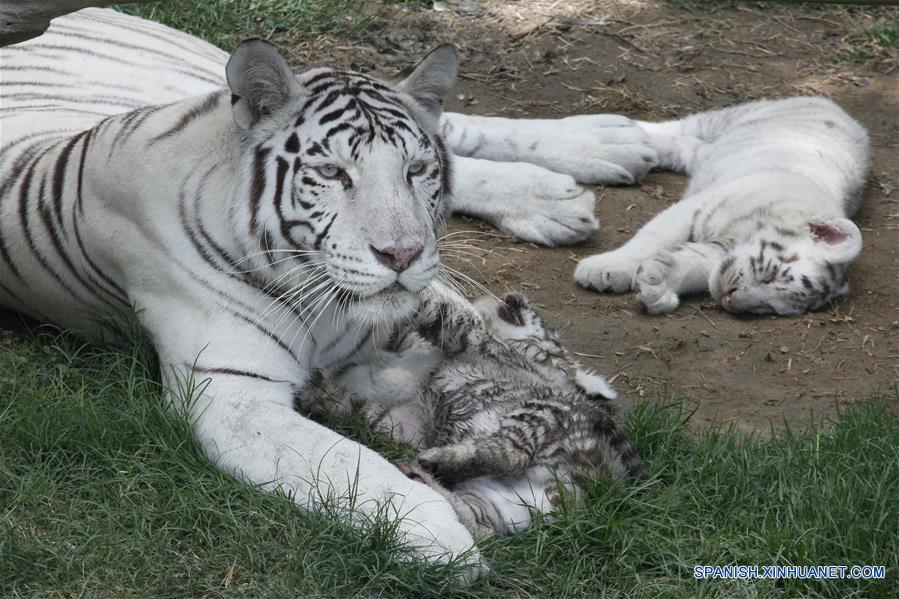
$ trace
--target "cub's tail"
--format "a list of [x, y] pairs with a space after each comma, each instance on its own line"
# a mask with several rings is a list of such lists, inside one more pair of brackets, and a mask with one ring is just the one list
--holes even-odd
[[565, 445], [577, 473], [587, 479], [598, 470], [619, 479], [629, 478], [640, 480], [649, 478], [647, 470], [630, 443], [617, 426], [605, 408], [597, 406], [573, 415]]

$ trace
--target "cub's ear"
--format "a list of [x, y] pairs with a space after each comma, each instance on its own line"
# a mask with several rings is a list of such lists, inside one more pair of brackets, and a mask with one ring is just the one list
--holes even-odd
[[433, 118], [435, 125], [442, 111], [442, 102], [449, 92], [453, 85], [458, 73], [459, 59], [456, 49], [451, 44], [445, 44], [434, 49], [417, 65], [411, 69], [406, 76], [397, 86], [400, 90], [414, 98], [427, 112]]
[[860, 229], [851, 221], [847, 219], [829, 216], [821, 216], [811, 219], [808, 224], [811, 235], [817, 247], [824, 253], [824, 257], [830, 262], [838, 264], [848, 263], [856, 258], [862, 249], [862, 238]]
[[249, 39], [238, 44], [232, 53], [226, 66], [226, 78], [232, 94], [232, 102], [235, 121], [240, 129], [245, 130], [287, 105], [293, 99], [300, 94], [301, 87], [292, 73], [288, 64], [275, 45], [261, 39]]

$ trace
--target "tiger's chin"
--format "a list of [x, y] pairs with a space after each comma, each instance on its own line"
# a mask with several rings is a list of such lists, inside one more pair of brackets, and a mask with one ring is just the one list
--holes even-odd
[[419, 303], [419, 294], [408, 290], [398, 285], [393, 285], [375, 294], [365, 297], [357, 297], [347, 309], [348, 316], [355, 321], [365, 324], [376, 324], [393, 325], [411, 317]]

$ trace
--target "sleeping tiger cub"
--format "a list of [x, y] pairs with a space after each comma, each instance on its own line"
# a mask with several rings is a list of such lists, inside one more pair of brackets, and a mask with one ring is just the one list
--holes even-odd
[[862, 248], [861, 230], [849, 219], [859, 208], [868, 164], [868, 138], [865, 130], [833, 102], [823, 97], [800, 97], [782, 100], [760, 101], [663, 123], [640, 123], [653, 140], [663, 167], [685, 171], [692, 176], [683, 198], [648, 222], [632, 239], [618, 249], [581, 260], [574, 275], [577, 282], [588, 289], [604, 292], [638, 291], [638, 299], [651, 314], [675, 311], [681, 295], [708, 292], [726, 311], [794, 315], [821, 308], [830, 300], [848, 293], [847, 270]]
[[410, 325], [396, 332], [392, 350], [382, 355], [379, 364], [350, 368], [331, 384], [329, 395], [343, 407], [363, 407], [376, 425], [400, 439], [423, 446], [415, 463], [400, 468], [413, 479], [422, 480], [446, 496], [463, 522], [475, 536], [510, 533], [529, 527], [532, 508], [544, 514], [560, 504], [562, 487], [575, 498], [582, 494], [585, 481], [600, 472], [618, 478], [645, 478], [645, 468], [612, 419], [609, 401], [617, 395], [602, 377], [583, 369], [564, 348], [555, 330], [546, 324], [521, 294], [507, 294], [498, 300], [488, 295], [471, 304], [456, 295], [431, 291]]

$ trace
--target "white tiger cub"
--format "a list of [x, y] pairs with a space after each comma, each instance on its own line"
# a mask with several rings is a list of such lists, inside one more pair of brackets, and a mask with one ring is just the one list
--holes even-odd
[[581, 260], [574, 274], [578, 284], [595, 291], [619, 293], [634, 289], [649, 314], [668, 313], [676, 309], [681, 295], [708, 292], [726, 311], [794, 315], [821, 308], [830, 300], [848, 292], [847, 269], [862, 249], [861, 230], [849, 219], [859, 208], [868, 165], [867, 131], [833, 102], [823, 97], [799, 97], [781, 100], [759, 101], [663, 123], [641, 123], [658, 151], [661, 167], [685, 171], [692, 177], [682, 199], [653, 218], [632, 239], [618, 249]]
[[[556, 199], [562, 219], [552, 223], [535, 222], [534, 234], [556, 244], [595, 229], [595, 221], [577, 224], [586, 209], [592, 218], [592, 197], [569, 177], [532, 165], [463, 158], [453, 166], [440, 135], [440, 104], [456, 76], [457, 56], [449, 46], [434, 51], [397, 85], [355, 73], [322, 68], [295, 75], [275, 48], [259, 40], [239, 46], [231, 56], [185, 33], [108, 10], [90, 9], [55, 19], [45, 36], [0, 50], [0, 103], [0, 305], [67, 328], [100, 335], [103, 318], [111, 314], [135, 314], [158, 350], [165, 385], [174, 391], [191, 379], [205, 382], [185, 408], [210, 459], [225, 471], [266, 489], [284, 489], [299, 505], [313, 505], [318, 497], [357, 495], [355, 521], [386, 512], [401, 518], [397, 529], [425, 558], [443, 560], [465, 555], [468, 576], [478, 575], [480, 562], [471, 537], [443, 496], [407, 477], [378, 454], [300, 415], [294, 408], [317, 370], [327, 372], [370, 359], [384, 331], [415, 308], [419, 292], [434, 282], [440, 265], [436, 236], [453, 198], [481, 205], [484, 215], [516, 213], [506, 202], [549, 211]], [[478, 152], [500, 144], [493, 156], [516, 160], [502, 139], [534, 143], [527, 124], [498, 123]], [[646, 168], [639, 140], [646, 136], [632, 125], [634, 179]], [[602, 134], [592, 140], [574, 139], [573, 151], [602, 150]], [[564, 125], [543, 146], [566, 147]], [[457, 136], [479, 136], [462, 121], [453, 127]], [[629, 126], [615, 117], [616, 137]]]

